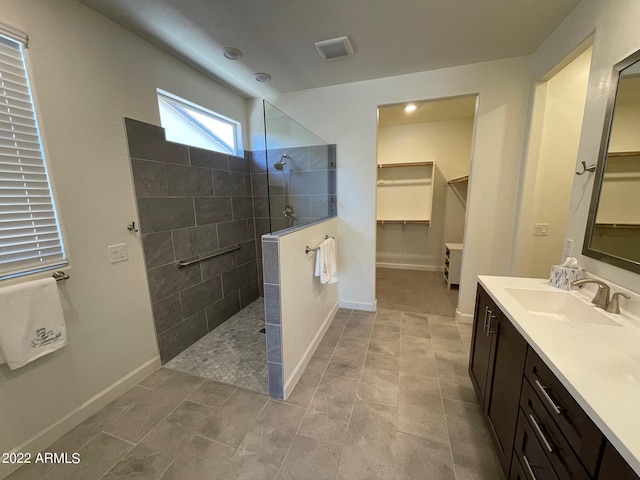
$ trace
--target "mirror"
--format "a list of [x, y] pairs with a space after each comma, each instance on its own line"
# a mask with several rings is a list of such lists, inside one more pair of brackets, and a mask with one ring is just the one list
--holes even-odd
[[640, 274], [640, 50], [619, 63], [614, 68], [612, 85], [616, 86], [612, 91], [607, 108], [605, 124], [596, 173], [583, 250], [582, 254]]

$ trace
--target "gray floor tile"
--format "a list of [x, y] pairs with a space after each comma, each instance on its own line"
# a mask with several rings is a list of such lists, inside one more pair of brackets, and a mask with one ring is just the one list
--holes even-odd
[[339, 339], [327, 368], [327, 373], [338, 375], [346, 376], [359, 379], [363, 367], [368, 345], [368, 340], [356, 338], [344, 337], [344, 336]]
[[466, 349], [462, 341], [459, 330], [454, 322], [440, 323], [435, 320], [439, 317], [432, 316], [428, 316], [433, 323], [431, 327], [432, 343], [434, 350], [453, 351]]
[[155, 389], [162, 385], [172, 377], [174, 376], [176, 372], [167, 368], [161, 367], [152, 373], [139, 383], [138, 385], [147, 388], [151, 389]]
[[337, 445], [328, 444], [317, 440], [297, 435], [294, 440], [277, 480], [334, 480], [340, 459], [341, 447]]
[[327, 358], [331, 358], [336, 345], [341, 336], [345, 326], [334, 326], [332, 323], [328, 328], [324, 336], [318, 345], [314, 353], [314, 356], [322, 357]]
[[130, 409], [111, 426], [104, 431], [116, 437], [135, 443], [138, 442], [153, 429], [156, 425], [185, 399], [202, 383], [204, 379], [178, 372], [155, 390], [150, 390], [140, 397]]
[[79, 455], [79, 463], [75, 464], [65, 464], [59, 465], [49, 474], [44, 477], [43, 480], [98, 480], [108, 471], [128, 452], [134, 448], [134, 444], [116, 438], [104, 433], [100, 433], [91, 441], [86, 445], [77, 451]]
[[401, 313], [399, 310], [395, 310], [385, 309], [379, 308], [376, 314], [375, 323], [378, 324], [385, 324], [401, 326]]
[[431, 333], [428, 318], [426, 314], [410, 313], [403, 312], [402, 317], [402, 335], [407, 336], [411, 336], [425, 338], [431, 338]]
[[468, 352], [450, 351], [441, 350], [435, 353], [438, 376], [442, 397], [452, 399], [470, 402], [477, 403], [477, 398], [468, 373]]
[[188, 400], [214, 408], [218, 408], [236, 391], [237, 387], [230, 385], [210, 380], [207, 380], [198, 387], [188, 398]]
[[263, 394], [242, 389], [237, 389], [221, 407], [215, 411], [207, 423], [200, 429], [200, 434], [205, 437], [233, 447], [238, 446], [246, 434], [252, 427], [255, 421], [267, 402], [269, 397]]
[[456, 326], [457, 326], [463, 342], [467, 345], [471, 344], [472, 339], [473, 325], [472, 323], [460, 322], [456, 322]]
[[448, 442], [448, 431], [437, 379], [419, 376], [401, 376], [398, 406], [398, 431], [443, 442]]
[[310, 360], [292, 392], [286, 402], [292, 404], [304, 407], [308, 406], [323, 376], [329, 361], [327, 358], [313, 356]]
[[390, 357], [368, 354], [366, 358], [357, 393], [359, 399], [372, 403], [391, 406], [397, 406], [399, 387], [399, 360], [393, 357]]
[[386, 480], [394, 478], [395, 466], [395, 454], [393, 446], [387, 442], [369, 441], [355, 444], [345, 445], [342, 450], [338, 471], [335, 480]]
[[430, 339], [415, 337], [401, 336], [400, 371], [401, 375], [418, 375], [433, 378], [437, 378], [437, 371], [435, 357]]
[[344, 327], [347, 323], [350, 316], [353, 310], [340, 308], [336, 313], [332, 321], [332, 326], [340, 326]]
[[345, 442], [345, 444], [353, 445], [357, 445], [365, 443], [387, 443], [390, 445], [394, 445], [397, 428], [397, 409], [393, 407], [372, 404], [356, 399], [353, 408]]
[[206, 439], [197, 435], [193, 437], [179, 456], [161, 478], [161, 480], [213, 480], [222, 479], [221, 473], [228, 459], [232, 456], [234, 449], [230, 447], [217, 442]]
[[427, 478], [435, 480], [455, 480], [450, 445], [446, 442], [438, 442], [398, 432], [396, 447], [396, 480], [423, 480]]
[[326, 373], [319, 385], [303, 420], [298, 433], [304, 436], [332, 443], [343, 443], [352, 409], [358, 384], [357, 379]]
[[375, 314], [364, 314], [357, 312], [351, 313], [351, 315], [343, 331], [343, 337], [348, 337], [369, 340], [375, 319]]

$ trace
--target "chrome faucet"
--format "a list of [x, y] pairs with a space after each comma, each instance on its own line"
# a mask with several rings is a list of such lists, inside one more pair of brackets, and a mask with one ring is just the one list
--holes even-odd
[[572, 281], [570, 285], [577, 286], [581, 286], [585, 284], [592, 283], [598, 285], [598, 289], [596, 294], [591, 301], [595, 306], [606, 310], [609, 305], [610, 301], [609, 302], [610, 287], [605, 283], [599, 280], [588, 278]]
[[616, 292], [618, 293], [614, 293], [609, 304], [606, 309], [607, 312], [616, 314], [620, 314], [619, 303], [618, 297], [621, 296], [627, 299], [630, 299], [630, 296], [626, 294], [621, 292]]

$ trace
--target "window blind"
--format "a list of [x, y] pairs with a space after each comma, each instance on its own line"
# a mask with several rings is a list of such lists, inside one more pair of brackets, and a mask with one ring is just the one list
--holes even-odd
[[0, 29], [0, 278], [66, 265], [65, 255], [51, 191], [24, 59], [23, 43], [7, 36]]

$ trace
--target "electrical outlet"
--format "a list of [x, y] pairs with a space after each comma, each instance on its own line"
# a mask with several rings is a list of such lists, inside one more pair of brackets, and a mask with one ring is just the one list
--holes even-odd
[[548, 236], [548, 232], [549, 224], [547, 223], [537, 223], [535, 224], [534, 225], [534, 236]]
[[107, 246], [109, 255], [110, 263], [115, 263], [123, 261], [128, 260], [128, 256], [126, 244], [116, 244], [118, 245]]
[[563, 253], [564, 257], [571, 257], [572, 255], [573, 244], [573, 240], [569, 239], [566, 239], [564, 243]]

